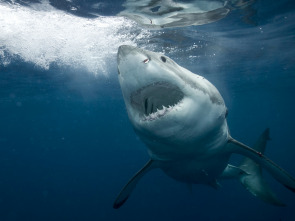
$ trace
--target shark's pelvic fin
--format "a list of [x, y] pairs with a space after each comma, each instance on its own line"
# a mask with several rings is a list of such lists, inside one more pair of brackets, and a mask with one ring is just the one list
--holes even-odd
[[[268, 203], [278, 206], [285, 206], [285, 204], [280, 201], [263, 178], [262, 175], [262, 170], [260, 165], [256, 163], [252, 160], [248, 158], [245, 158], [242, 162], [239, 167], [247, 173], [250, 175], [245, 174], [240, 176], [239, 178], [240, 182], [244, 185], [245, 188], [255, 196], [259, 198]], [[260, 136], [253, 147], [255, 150], [263, 154], [264, 154], [266, 146], [267, 141], [270, 140], [269, 135], [269, 129], [266, 129]]]
[[[278, 206], [285, 206], [285, 204], [280, 201], [273, 192], [262, 176], [261, 169], [261, 167], [253, 161], [248, 158], [244, 158], [246, 159], [242, 162], [248, 161], [248, 163], [246, 164], [242, 164], [243, 169], [240, 168], [229, 164], [219, 178], [224, 179], [231, 179], [235, 178], [239, 180], [246, 189], [255, 196], [261, 199], [267, 203], [269, 203]], [[256, 169], [253, 168], [257, 165]]]
[[239, 180], [247, 190], [255, 196], [268, 203], [272, 204], [276, 206], [285, 206], [285, 204], [280, 201], [276, 196], [262, 176], [258, 171], [252, 171], [254, 172], [248, 175], [244, 175], [240, 176]]
[[224, 171], [223, 172], [219, 177], [219, 178], [224, 179], [229, 179], [238, 178], [242, 175], [249, 175], [249, 174], [245, 172], [245, 171], [238, 167], [228, 164]]
[[142, 169], [137, 172], [128, 182], [123, 188], [117, 197], [113, 205], [113, 208], [117, 209], [121, 207], [127, 200], [130, 195], [140, 179], [144, 176], [147, 172], [156, 167], [155, 164], [156, 164], [155, 161], [151, 160], [149, 160]]
[[[262, 176], [262, 171], [261, 166], [252, 160], [248, 158], [245, 158], [240, 165], [239, 168], [246, 172], [248, 174], [243, 174], [239, 176], [239, 181], [243, 184], [245, 188], [255, 196], [259, 198], [268, 203], [278, 206], [285, 206], [285, 204], [280, 201], [273, 192]], [[269, 129], [266, 129], [260, 136], [253, 147], [255, 150], [263, 154], [264, 154], [266, 146], [267, 141], [270, 140], [269, 135]]]
[[266, 169], [276, 180], [295, 193], [295, 179], [287, 172], [269, 159], [263, 155], [265, 148], [267, 140], [269, 140], [269, 129], [266, 129], [259, 138], [255, 144], [253, 149], [238, 141], [232, 138], [229, 139], [229, 147], [232, 152], [236, 153], [241, 154], [247, 157], [243, 161], [239, 167], [243, 171], [246, 173], [240, 175], [239, 178], [241, 182], [245, 187], [248, 190], [254, 195], [269, 203], [279, 206], [284, 206], [284, 204], [277, 199], [275, 195], [262, 177], [261, 167]]

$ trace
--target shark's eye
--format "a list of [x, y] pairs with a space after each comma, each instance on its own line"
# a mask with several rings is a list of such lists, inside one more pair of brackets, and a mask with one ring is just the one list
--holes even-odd
[[166, 58], [163, 56], [160, 57], [163, 62], [166, 62]]
[[149, 62], [149, 59], [148, 58], [144, 60], [143, 59], [143, 63], [145, 63], [145, 64]]

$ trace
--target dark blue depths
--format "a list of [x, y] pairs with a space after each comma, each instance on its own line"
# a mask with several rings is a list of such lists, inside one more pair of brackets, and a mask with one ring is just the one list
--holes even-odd
[[[266, 172], [266, 178], [277, 194], [288, 206], [284, 208], [273, 207], [262, 202], [251, 195], [235, 180], [221, 182], [222, 188], [217, 191], [208, 187], [195, 185], [191, 194], [184, 184], [174, 181], [158, 170], [152, 171], [143, 178], [126, 204], [119, 211], [112, 208], [113, 201], [123, 185], [149, 159], [144, 146], [134, 133], [128, 119], [117, 78], [116, 67], [110, 68], [110, 77], [96, 76], [85, 71], [69, 71], [53, 65], [49, 70], [42, 70], [16, 59], [6, 67], [0, 67], [0, 221], [90, 220], [243, 220], [295, 220], [295, 195], [274, 181]], [[295, 81], [294, 55], [294, 29], [290, 28], [285, 34], [290, 36], [285, 44], [274, 44], [278, 41], [267, 43], [268, 50], [263, 54], [247, 52], [238, 57], [239, 53], [233, 54], [234, 45], [224, 56], [223, 65], [203, 59], [195, 64], [184, 62], [185, 58], [179, 58], [181, 65], [203, 75], [217, 86], [224, 98], [229, 109], [228, 121], [231, 133], [237, 139], [250, 145], [254, 143], [256, 138], [266, 127], [270, 127], [272, 140], [268, 144], [265, 154], [295, 176], [294, 156], [295, 131], [294, 108]], [[277, 13], [289, 11], [293, 8], [279, 5]], [[251, 37], [249, 42], [256, 46], [261, 44]], [[241, 159], [234, 155], [232, 162], [236, 163]], [[256, 7], [260, 7], [265, 1], [258, 1]], [[265, 17], [271, 18], [273, 14], [265, 12]], [[248, 51], [255, 51], [252, 45]], [[275, 3], [271, 3], [269, 7], [275, 7]], [[174, 55], [173, 59], [179, 59]]]

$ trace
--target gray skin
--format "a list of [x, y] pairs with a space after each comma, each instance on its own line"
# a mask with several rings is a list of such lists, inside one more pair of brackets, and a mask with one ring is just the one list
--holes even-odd
[[[124, 187], [115, 201], [114, 208], [118, 208], [126, 201], [141, 177], [147, 172], [155, 168], [160, 168], [169, 176], [176, 180], [189, 184], [201, 184], [218, 187], [217, 179], [226, 178], [238, 178], [250, 192], [267, 202], [277, 205], [283, 205], [275, 197], [269, 188], [264, 188], [266, 184], [259, 172], [254, 174], [260, 178], [254, 181], [253, 163], [266, 169], [281, 183], [291, 190], [295, 191], [295, 179], [281, 168], [264, 156], [260, 144], [255, 150], [237, 141], [230, 136], [226, 119], [227, 111], [223, 98], [215, 87], [205, 78], [191, 72], [177, 64], [171, 59], [164, 55], [131, 46], [124, 45], [119, 47], [118, 54], [118, 64], [119, 80], [127, 111], [130, 120], [136, 133], [146, 145], [151, 159]], [[252, 160], [245, 163], [244, 167], [235, 167], [227, 164], [232, 153], [242, 154]], [[263, 193], [262, 189], [270, 190]]]

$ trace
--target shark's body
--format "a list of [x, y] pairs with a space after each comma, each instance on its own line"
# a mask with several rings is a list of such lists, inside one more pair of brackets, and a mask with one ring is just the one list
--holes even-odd
[[[218, 91], [211, 83], [201, 76], [194, 74], [182, 67], [166, 56], [131, 46], [120, 46], [118, 53], [118, 63], [119, 79], [128, 114], [135, 131], [147, 146], [151, 159], [128, 183], [123, 189], [114, 203], [114, 208], [118, 208], [125, 202], [139, 180], [145, 173], [154, 168], [160, 168], [169, 176], [179, 181], [190, 184], [203, 184], [218, 187], [217, 179], [224, 178], [238, 178], [249, 191], [267, 202], [277, 205], [283, 205], [273, 194], [261, 176], [261, 166], [268, 170], [277, 180], [291, 190], [295, 191], [295, 179], [286, 172], [263, 155], [264, 150], [268, 136], [268, 130], [262, 134], [255, 150], [235, 140], [230, 136], [226, 120], [227, 110], [223, 99]], [[232, 153], [239, 153], [248, 157], [239, 168], [227, 164]]]

